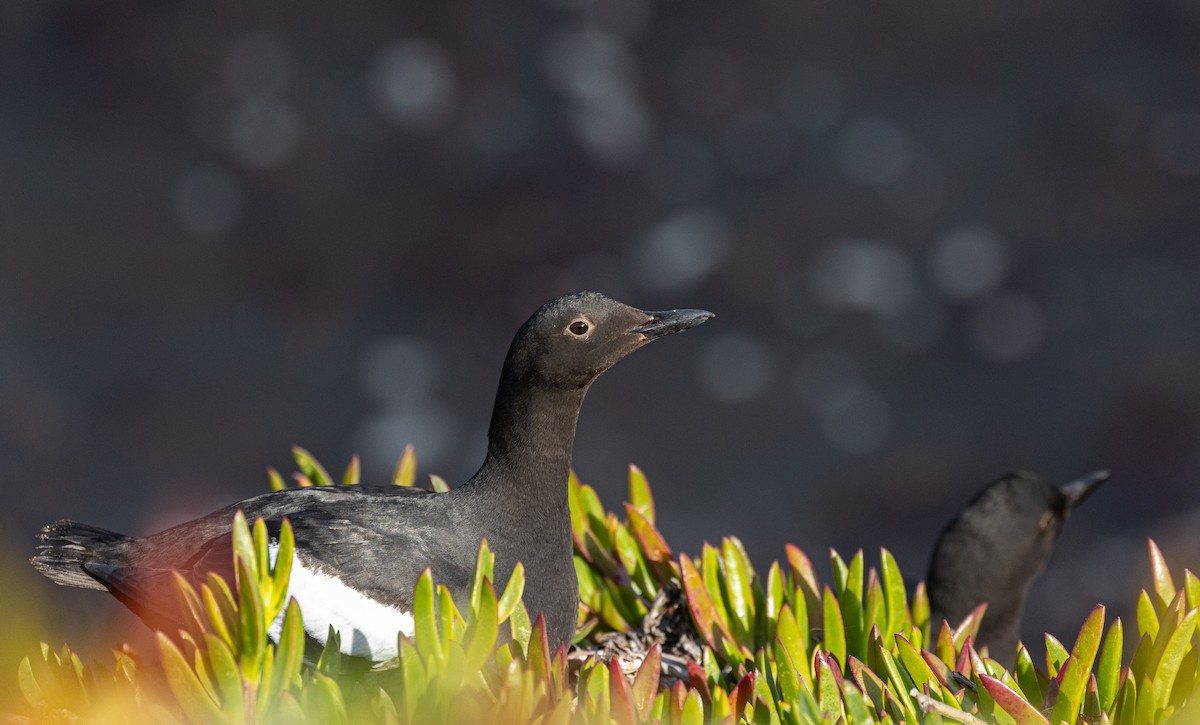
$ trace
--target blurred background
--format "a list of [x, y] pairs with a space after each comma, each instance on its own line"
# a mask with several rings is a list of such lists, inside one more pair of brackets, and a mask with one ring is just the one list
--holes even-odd
[[796, 542], [828, 570], [825, 551], [889, 548], [915, 581], [941, 526], [981, 486], [1011, 469], [1028, 468], [1060, 481], [1106, 466], [1114, 478], [1069, 521], [1049, 570], [1033, 589], [1025, 638], [1048, 630], [1069, 641], [1095, 602], [1127, 615], [1148, 571], [1145, 538], [1158, 539], [1175, 571], [1200, 565], [1200, 8], [1185, 1], [870, 4], [784, 0], [725, 3], [576, 0], [511, 3], [66, 3], [32, 0], [0, 6], [0, 537], [5, 605], [40, 614], [48, 630], [98, 655], [112, 645], [113, 626], [140, 637], [138, 621], [100, 593], [53, 588], [24, 565], [40, 525], [64, 516], [131, 533], [149, 533], [267, 489], [265, 465], [292, 471], [288, 446], [300, 443], [337, 471], [358, 451], [368, 479], [385, 480], [406, 443], [415, 443], [421, 471], [461, 482], [480, 464], [498, 371], [514, 330], [546, 298], [585, 287], [644, 308], [705, 307], [719, 316], [701, 329], [657, 343], [611, 370], [593, 387], [580, 421], [574, 467], [614, 507], [622, 500], [628, 463], [644, 468], [657, 495], [661, 528], [679, 551], [736, 534], [762, 566]]

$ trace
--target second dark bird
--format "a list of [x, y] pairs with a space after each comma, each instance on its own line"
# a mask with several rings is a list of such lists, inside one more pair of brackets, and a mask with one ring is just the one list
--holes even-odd
[[1003, 476], [980, 491], [941, 532], [931, 556], [927, 584], [933, 622], [939, 624], [944, 619], [955, 626], [983, 601], [988, 604], [975, 645], [988, 647], [994, 659], [1010, 663], [1017, 645], [1025, 602], [1032, 583], [1045, 568], [1064, 523], [1074, 509], [1110, 476], [1107, 471], [1097, 471], [1060, 487], [1037, 474], [1021, 471]]

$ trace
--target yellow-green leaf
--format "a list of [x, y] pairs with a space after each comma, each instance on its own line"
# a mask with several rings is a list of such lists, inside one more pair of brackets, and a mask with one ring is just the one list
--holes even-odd
[[416, 459], [413, 446], [411, 443], [406, 446], [402, 455], [398, 462], [393, 475], [392, 482], [395, 485], [410, 487], [414, 485], [416, 474]]

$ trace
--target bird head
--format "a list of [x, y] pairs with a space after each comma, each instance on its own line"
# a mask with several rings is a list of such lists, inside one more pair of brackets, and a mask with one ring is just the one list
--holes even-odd
[[584, 389], [601, 373], [651, 340], [696, 326], [713, 317], [711, 312], [687, 309], [655, 312], [647, 312], [610, 299], [594, 292], [576, 292], [549, 301], [536, 311], [517, 333], [509, 352], [508, 370], [540, 388]]

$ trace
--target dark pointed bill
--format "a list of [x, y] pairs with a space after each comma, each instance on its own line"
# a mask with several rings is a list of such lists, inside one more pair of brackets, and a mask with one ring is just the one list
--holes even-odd
[[647, 340], [679, 332], [696, 326], [714, 317], [713, 313], [704, 310], [688, 309], [663, 311], [643, 311], [650, 319], [646, 322], [632, 329], [631, 332], [642, 334]]
[[1109, 478], [1110, 474], [1108, 470], [1097, 470], [1060, 487], [1072, 507], [1080, 504], [1084, 500], [1105, 481]]

